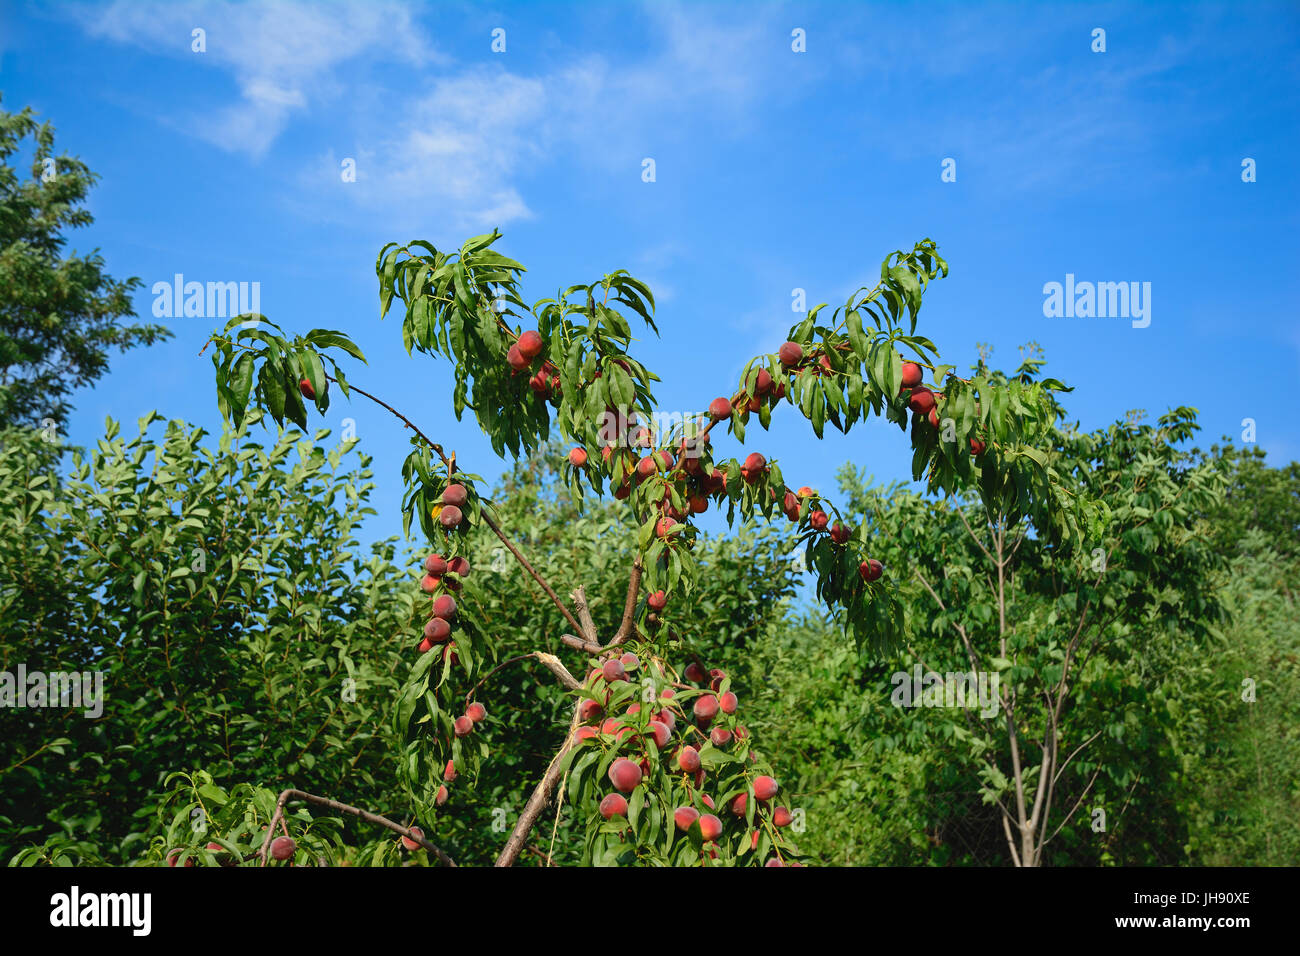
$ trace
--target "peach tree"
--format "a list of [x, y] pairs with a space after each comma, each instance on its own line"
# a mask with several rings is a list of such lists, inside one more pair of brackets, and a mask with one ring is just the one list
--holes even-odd
[[[844, 433], [872, 415], [893, 422], [911, 445], [912, 475], [938, 494], [971, 489], [998, 512], [1068, 546], [1081, 540], [1080, 508], [1037, 443], [1053, 420], [1058, 381], [958, 376], [916, 326], [924, 292], [948, 267], [929, 239], [885, 257], [876, 286], [855, 290], [839, 308], [811, 308], [773, 352], [752, 358], [737, 380], [691, 415], [665, 415], [652, 394], [658, 376], [634, 355], [634, 327], [656, 333], [652, 290], [622, 269], [527, 305], [519, 287], [524, 267], [495, 250], [496, 231], [448, 253], [422, 241], [384, 246], [377, 260], [381, 317], [398, 304], [406, 352], [447, 359], [453, 368], [452, 410], [459, 420], [468, 408], [498, 454], [519, 457], [557, 440], [571, 447], [561, 467], [574, 500], [610, 495], [628, 509], [637, 532], [621, 543], [628, 586], [617, 623], [598, 630], [581, 581], [565, 597], [533, 566], [476, 475], [406, 415], [349, 381], [341, 362], [366, 358], [342, 331], [316, 329], [292, 337], [262, 316], [239, 316], [211, 338], [220, 410], [236, 426], [261, 416], [306, 427], [308, 413], [328, 409], [332, 388], [381, 404], [413, 433], [402, 469], [404, 527], [418, 526], [431, 550], [418, 577], [429, 611], [421, 633], [410, 635], [412, 664], [391, 711], [402, 740], [403, 785], [418, 827], [375, 818], [407, 842], [450, 860], [428, 839], [453, 789], [472, 782], [489, 753], [478, 727], [489, 719], [493, 676], [519, 659], [499, 660], [490, 631], [472, 612], [477, 585], [468, 557], [475, 536], [492, 534], [566, 620], [570, 632], [531, 653], [572, 696], [571, 723], [499, 853], [497, 865], [512, 865], [552, 799], [584, 822], [583, 862], [599, 864], [800, 865], [779, 784], [746, 727], [730, 677], [701, 657], [690, 619], [675, 612], [696, 585], [697, 515], [724, 508], [727, 521], [790, 522], [814, 580], [816, 596], [863, 648], [886, 649], [904, 641], [898, 576], [874, 555], [873, 527], [785, 474], [778, 457], [756, 449], [739, 458], [714, 451], [713, 436], [724, 429], [740, 444], [788, 405], [822, 438], [828, 425]], [[294, 858], [283, 810], [291, 798], [374, 818], [326, 798], [287, 789], [276, 804], [259, 856], [264, 861]]]

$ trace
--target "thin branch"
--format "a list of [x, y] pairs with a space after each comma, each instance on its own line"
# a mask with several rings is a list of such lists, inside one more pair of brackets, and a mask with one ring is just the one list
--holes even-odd
[[626, 640], [632, 628], [635, 608], [637, 601], [643, 569], [642, 555], [638, 554], [634, 561], [630, 577], [623, 615], [618, 629], [611, 644], [617, 645]]
[[572, 591], [570, 596], [582, 626], [581, 631], [587, 639], [594, 642], [598, 639], [594, 622], [591, 615], [586, 596], [584, 587], [580, 585]]
[[327, 798], [294, 789], [286, 789], [279, 796], [274, 814], [267, 828], [267, 834], [259, 853], [264, 867], [267, 863], [269, 847], [274, 837], [276, 824], [281, 824], [287, 835], [287, 826], [283, 820], [285, 803], [290, 799], [299, 799], [338, 811], [351, 814], [384, 827], [415, 842], [435, 855], [444, 865], [454, 867], [458, 865], [446, 853], [423, 837], [383, 816]]

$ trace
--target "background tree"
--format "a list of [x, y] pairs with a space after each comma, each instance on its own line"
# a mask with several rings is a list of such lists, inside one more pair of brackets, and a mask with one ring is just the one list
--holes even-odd
[[[64, 254], [65, 231], [89, 225], [94, 219], [83, 204], [97, 177], [79, 158], [54, 154], [54, 131], [49, 123], [38, 124], [30, 107], [15, 114], [0, 109], [0, 424], [41, 425], [47, 421], [63, 425], [71, 409], [68, 397], [74, 389], [94, 382], [106, 372], [109, 352], [149, 344], [171, 335], [162, 325], [124, 323], [134, 315], [130, 294], [142, 284], [136, 278], [117, 280], [107, 273], [97, 249], [88, 255]], [[30, 177], [24, 180], [10, 161], [31, 139]]]

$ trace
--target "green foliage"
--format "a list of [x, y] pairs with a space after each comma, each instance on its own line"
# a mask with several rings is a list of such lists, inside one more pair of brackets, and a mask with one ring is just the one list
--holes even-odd
[[398, 678], [404, 634], [413, 627], [415, 600], [395, 585], [394, 548], [390, 541], [363, 551], [354, 537], [371, 489], [366, 459], [355, 460], [348, 444], [329, 451], [293, 432], [266, 448], [251, 441], [246, 432], [226, 433], [214, 449], [202, 445], [203, 431], [171, 423], [159, 438], [148, 415], [129, 441], [110, 419], [105, 437], [89, 452], [74, 451], [66, 481], [57, 475], [55, 454], [39, 433], [16, 429], [4, 432], [0, 474], [0, 652], [4, 670], [103, 673], [103, 712], [87, 719], [81, 710], [42, 707], [6, 710], [6, 733], [0, 741], [0, 853], [57, 828], [75, 839], [95, 837], [106, 859], [134, 859], [148, 825], [146, 801], [172, 770], [202, 766], [217, 776], [262, 782], [307, 780], [341, 798], [379, 801], [393, 770], [386, 716]]
[[[67, 396], [76, 388], [94, 382], [106, 372], [108, 352], [149, 344], [171, 336], [164, 327], [151, 324], [123, 324], [123, 319], [135, 316], [129, 298], [141, 284], [138, 279], [116, 280], [107, 273], [99, 253], [63, 255], [64, 231], [88, 226], [94, 219], [83, 204], [97, 177], [82, 160], [54, 153], [54, 130], [48, 123], [38, 124], [30, 107], [15, 114], [0, 109], [0, 426], [64, 424], [71, 409]], [[31, 138], [31, 177], [24, 181], [8, 162]]]

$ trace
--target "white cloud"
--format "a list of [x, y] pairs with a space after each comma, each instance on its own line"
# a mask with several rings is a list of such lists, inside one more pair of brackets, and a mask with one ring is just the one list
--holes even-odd
[[[383, 0], [349, 0], [323, 5], [284, 0], [250, 4], [206, 0], [190, 3], [118, 0], [106, 8], [80, 8], [76, 13], [87, 33], [169, 56], [190, 58], [197, 66], [217, 67], [230, 73], [238, 85], [240, 100], [221, 109], [215, 118], [194, 116], [180, 124], [192, 134], [225, 149], [261, 157], [285, 128], [292, 112], [306, 109], [313, 98], [325, 99], [336, 82], [334, 72], [345, 62], [369, 53], [406, 61], [435, 57], [421, 37], [407, 6]], [[206, 52], [191, 52], [191, 34], [194, 29], [205, 30]]]

